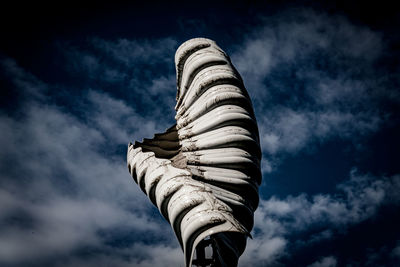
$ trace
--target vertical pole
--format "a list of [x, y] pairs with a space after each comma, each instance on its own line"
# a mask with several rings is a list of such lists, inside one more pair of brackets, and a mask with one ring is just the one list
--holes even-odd
[[[205, 254], [205, 246], [203, 246], [202, 242], [196, 247], [197, 262], [197, 266], [200, 267], [206, 267], [206, 266], [205, 259], [206, 261]], [[198, 246], [201, 244], [202, 246]]]
[[[214, 257], [215, 256], [213, 243], [211, 238], [207, 239], [205, 239], [200, 242], [196, 247], [196, 259], [193, 260], [192, 264], [197, 267], [205, 267], [210, 266], [208, 267], [213, 267], [215, 262]], [[209, 258], [206, 257], [206, 248], [211, 245], [212, 253], [211, 257]]]

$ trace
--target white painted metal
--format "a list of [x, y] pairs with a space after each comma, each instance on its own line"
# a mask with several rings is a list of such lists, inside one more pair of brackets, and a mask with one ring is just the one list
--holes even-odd
[[186, 42], [179, 47], [175, 56], [177, 75], [177, 94], [176, 117], [177, 123], [162, 134], [156, 134], [153, 139], [146, 139], [142, 142], [129, 145], [127, 158], [129, 170], [135, 181], [170, 223], [184, 251], [186, 266], [192, 266], [196, 246], [206, 238], [211, 236], [213, 241], [214, 261], [217, 266], [236, 266], [239, 257], [244, 251], [246, 240], [253, 226], [253, 214], [258, 204], [258, 186], [261, 182], [260, 161], [261, 156], [257, 126], [251, 103], [240, 76], [232, 65], [228, 56], [210, 39], [196, 38]]

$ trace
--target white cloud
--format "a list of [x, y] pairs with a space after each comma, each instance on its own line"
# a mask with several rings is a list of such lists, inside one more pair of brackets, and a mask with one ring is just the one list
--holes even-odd
[[342, 16], [320, 13], [307, 9], [295, 9], [264, 18], [262, 25], [245, 35], [243, 44], [237, 47], [232, 56], [232, 60], [239, 70], [252, 97], [258, 118], [262, 148], [265, 155], [272, 161], [279, 162], [275, 157], [281, 157], [288, 153], [293, 154], [312, 146], [316, 143], [322, 143], [337, 137], [349, 140], [355, 143], [361, 142], [362, 137], [376, 132], [386, 120], [390, 111], [380, 106], [381, 100], [400, 101], [398, 93], [388, 84], [389, 74], [380, 72], [374, 67], [374, 63], [383, 53], [385, 45], [381, 35], [363, 26], [356, 26]]
[[[270, 71], [279, 64], [294, 64], [294, 61], [308, 56], [318, 50], [331, 53], [337, 57], [342, 56], [346, 59], [358, 59], [372, 61], [376, 59], [380, 54], [383, 46], [380, 34], [377, 33], [365, 27], [356, 26], [352, 24], [342, 16], [334, 15], [328, 15], [325, 13], [318, 13], [309, 9], [295, 9], [276, 14], [277, 15], [264, 18], [262, 26], [247, 34], [246, 38], [242, 46], [238, 47], [236, 52], [232, 56], [234, 62], [237, 66], [240, 73], [249, 78], [247, 80], [251, 83], [250, 77], [255, 77], [266, 78]], [[251, 90], [258, 90], [256, 87]]]
[[87, 96], [90, 107], [90, 110], [87, 111], [87, 115], [90, 125], [95, 128], [100, 130], [104, 136], [108, 138], [108, 141], [118, 144], [123, 144], [130, 140], [136, 140], [145, 137], [150, 137], [157, 131], [162, 131], [169, 125], [163, 125], [151, 119], [144, 117], [137, 113], [123, 101], [112, 98], [106, 94], [97, 92], [90, 89]]
[[[124, 94], [133, 102], [126, 103], [109, 93], [86, 89], [78, 103], [83, 111], [79, 117], [45, 97], [45, 92], [53, 88], [20, 68], [12, 59], [2, 60], [2, 66], [20, 93], [24, 104], [17, 117], [0, 114], [0, 170], [2, 174], [0, 196], [0, 221], [5, 222], [0, 229], [0, 263], [18, 265], [55, 256], [60, 257], [59, 266], [176, 266], [182, 263], [182, 253], [170, 228], [157, 213], [129, 176], [123, 158], [115, 154], [117, 147], [165, 129], [168, 125], [165, 114], [170, 113], [172, 118], [175, 89], [175, 79], [170, 70], [176, 41], [168, 38], [155, 41], [113, 40], [90, 39], [88, 51], [75, 47], [69, 50], [68, 58], [72, 68], [89, 79], [118, 85], [113, 90], [123, 89]], [[255, 104], [264, 156], [262, 164], [263, 172], [270, 172], [276, 168], [281, 154], [298, 152], [316, 142], [323, 142], [335, 137], [354, 139], [376, 132], [385, 120], [385, 109], [380, 110], [379, 102], [385, 97], [400, 99], [399, 94], [382, 84], [388, 77], [377, 78], [372, 65], [382, 51], [384, 45], [380, 35], [364, 27], [355, 26], [342, 17], [326, 15], [304, 10], [292, 16], [282, 15], [266, 19], [263, 25], [247, 36], [232, 58], [243, 78]], [[279, 266], [281, 259], [291, 253], [291, 235], [305, 232], [317, 224], [323, 228], [304, 237], [303, 244], [315, 243], [332, 237], [337, 229], [343, 229], [372, 217], [388, 199], [394, 203], [399, 203], [400, 176], [374, 177], [352, 171], [349, 181], [339, 185], [340, 195], [312, 195], [302, 194], [281, 199], [274, 197], [261, 201], [255, 216], [254, 240], [248, 240], [248, 246], [240, 262], [241, 266], [258, 265]], [[136, 237], [122, 248], [109, 246], [105, 237], [100, 233], [117, 230]], [[336, 266], [336, 259], [332, 256], [316, 260], [311, 266]], [[97, 250], [95, 255], [82, 258], [73, 254], [85, 246]], [[156, 64], [165, 64], [166, 73], [160, 74]], [[139, 238], [152, 239], [150, 245]], [[146, 104], [146, 110], [141, 110], [138, 104]], [[397, 247], [393, 249], [393, 256], [399, 255]], [[276, 77], [276, 70], [283, 75]]]
[[263, 150], [266, 154], [266, 157], [270, 158], [278, 154], [285, 153], [289, 153], [293, 154], [303, 149], [317, 141], [321, 142], [336, 137], [348, 139], [359, 138], [377, 130], [381, 123], [382, 118], [369, 112], [362, 112], [354, 114], [349, 112], [331, 110], [321, 111], [294, 110], [290, 108], [280, 107], [276, 107], [264, 112], [259, 121], [260, 137]]
[[287, 240], [281, 237], [273, 237], [269, 238], [251, 240], [248, 244], [245, 254], [240, 258], [239, 266], [273, 266], [278, 263], [276, 262], [283, 254], [287, 244]]
[[[39, 80], [33, 75], [29, 73], [22, 70], [13, 59], [9, 58], [2, 58], [0, 61], [0, 69], [5, 75], [7, 77], [12, 81], [14, 85], [17, 89], [16, 91], [20, 99], [26, 101], [35, 100], [35, 101], [43, 99], [43, 93], [48, 89], [46, 84]], [[20, 89], [23, 88], [23, 90]]]
[[[84, 258], [80, 257], [70, 257], [64, 261], [60, 261], [53, 266], [61, 267], [72, 266], [82, 267], [89, 266], [96, 266], [103, 267], [110, 266], [133, 267], [146, 267], [155, 266], [178, 267], [183, 267], [182, 254], [181, 249], [177, 247], [171, 247], [163, 245], [148, 245], [137, 242], [133, 246], [119, 250], [117, 254], [112, 250], [106, 251], [110, 254], [100, 255], [96, 254]], [[139, 253], [141, 257], [137, 257]]]
[[312, 264], [308, 265], [308, 267], [333, 267], [337, 266], [337, 262], [336, 258], [332, 256], [327, 256], [329, 257], [325, 257], [320, 260], [315, 262]]
[[176, 40], [169, 38], [164, 38], [156, 40], [137, 40], [119, 39], [115, 41], [109, 41], [98, 38], [93, 38], [90, 42], [96, 50], [100, 51], [109, 57], [113, 60], [123, 64], [127, 67], [131, 67], [135, 66], [140, 62], [144, 62], [152, 64], [157, 63], [161, 61], [165, 61], [169, 62], [172, 57], [177, 44]]
[[[136, 212], [129, 212], [126, 207], [122, 207], [114, 200], [106, 201], [100, 197], [92, 198], [75, 199], [67, 197], [55, 196], [44, 198], [37, 204], [32, 201], [20, 200], [16, 199], [18, 195], [10, 196], [9, 205], [12, 200], [14, 205], [7, 207], [8, 211], [1, 217], [6, 218], [10, 213], [10, 209], [24, 212], [29, 215], [34, 222], [32, 227], [27, 227], [21, 228], [14, 225], [8, 225], [2, 230], [0, 244], [0, 259], [5, 262], [14, 263], [19, 261], [23, 262], [53, 255], [62, 255], [83, 247], [89, 246], [98, 248], [102, 246], [104, 241], [98, 234], [99, 230], [120, 229], [133, 229], [138, 232], [145, 232], [147, 231], [158, 232], [161, 225], [156, 221], [154, 222], [146, 216], [141, 216]], [[2, 192], [3, 198], [6, 193]]]
[[393, 249], [391, 253], [392, 257], [397, 258], [399, 261], [400, 259], [400, 241], [397, 241], [397, 246], [394, 248]]
[[360, 222], [374, 215], [379, 207], [387, 201], [389, 201], [393, 204], [400, 203], [399, 198], [395, 196], [393, 192], [400, 189], [399, 184], [400, 176], [384, 177], [374, 177], [367, 175], [360, 175], [354, 169], [350, 174], [350, 179], [337, 186], [342, 194], [336, 196], [320, 194], [315, 195], [311, 197], [305, 194], [294, 197], [290, 196], [283, 200], [273, 197], [266, 201], [264, 199], [260, 205], [259, 212], [266, 215], [264, 216], [282, 219], [281, 222], [293, 229], [302, 230], [315, 223], [323, 222], [331, 224], [339, 227]]
[[74, 77], [78, 77], [95, 90], [104, 90], [114, 96], [120, 97], [124, 94], [124, 98], [138, 112], [153, 116], [153, 120], [166, 114], [170, 114], [171, 122], [174, 115], [176, 84], [175, 71], [173, 60], [177, 42], [171, 38], [163, 38], [152, 40], [127, 39], [107, 40], [99, 38], [90, 38], [87, 43], [87, 47], [69, 46], [67, 47], [60, 45], [65, 50], [66, 68]]
[[[56, 256], [62, 258], [70, 255], [72, 259], [75, 252], [87, 247], [101, 251], [111, 251], [103, 234], [117, 230], [130, 235], [141, 237], [127, 245], [132, 249], [132, 256], [125, 260], [127, 253], [116, 257], [113, 261], [138, 266], [145, 266], [158, 263], [150, 254], [155, 253], [174, 257], [162, 259], [170, 263], [181, 261], [180, 249], [168, 224], [158, 215], [151, 215], [158, 213], [134, 183], [127, 170], [124, 157], [115, 154], [117, 145], [126, 145], [133, 137], [138, 138], [154, 133], [156, 122], [137, 113], [124, 102], [113, 98], [106, 94], [89, 90], [78, 103], [86, 108], [83, 118], [79, 119], [54, 104], [41, 93], [49, 87], [8, 60], [7, 64], [15, 67], [8, 70], [15, 84], [22, 94], [35, 93], [40, 97], [23, 102], [17, 117], [11, 117], [0, 113], [0, 127], [2, 131], [0, 138], [0, 169], [2, 174], [0, 196], [0, 217], [3, 222], [0, 232], [0, 264], [18, 265], [37, 260], [45, 261]], [[140, 242], [157, 235], [153, 250], [149, 244], [145, 251]], [[116, 255], [123, 249], [116, 246], [112, 252]], [[164, 245], [167, 241], [172, 245]]]
[[[384, 177], [377, 177], [359, 174], [354, 168], [351, 172], [347, 181], [338, 185], [339, 192], [335, 195], [321, 194], [310, 196], [306, 194], [301, 194], [297, 196], [289, 196], [281, 200], [274, 196], [267, 200], [261, 200], [255, 215], [254, 238], [248, 241], [248, 246], [240, 261], [242, 266], [260, 263], [270, 266], [278, 266], [282, 258], [293, 252], [293, 241], [298, 245], [305, 246], [311, 245], [333, 237], [333, 233], [337, 233], [374, 216], [382, 205], [389, 203], [396, 205], [400, 205], [400, 199], [396, 193], [400, 191], [400, 176]], [[327, 257], [317, 261], [309, 266], [336, 266], [336, 259], [332, 257]], [[295, 242], [290, 238], [296, 234]], [[302, 239], [298, 237], [301, 232]]]

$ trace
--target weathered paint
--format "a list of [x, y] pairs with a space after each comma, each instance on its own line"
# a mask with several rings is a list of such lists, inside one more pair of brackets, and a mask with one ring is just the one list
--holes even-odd
[[153, 139], [148, 139], [129, 145], [127, 157], [129, 171], [142, 190], [158, 208], [163, 216], [169, 221], [184, 251], [186, 266], [192, 266], [193, 257], [196, 246], [210, 235], [214, 246], [213, 257], [217, 266], [236, 266], [239, 257], [244, 251], [246, 240], [253, 226], [253, 214], [258, 205], [258, 187], [261, 182], [260, 161], [261, 155], [257, 125], [250, 99], [240, 76], [233, 66], [228, 56], [211, 39], [197, 38], [186, 42], [179, 47], [175, 56], [177, 75], [177, 92], [176, 117], [177, 123], [164, 133], [155, 135]]

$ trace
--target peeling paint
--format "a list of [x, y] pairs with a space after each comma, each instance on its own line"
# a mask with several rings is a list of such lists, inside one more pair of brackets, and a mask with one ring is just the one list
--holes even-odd
[[153, 139], [144, 139], [142, 143], [128, 144], [127, 163], [131, 175], [158, 208], [163, 216], [171, 223], [184, 252], [185, 266], [192, 266], [195, 249], [203, 247], [208, 241], [218, 245], [213, 246], [213, 261], [216, 266], [235, 266], [246, 245], [246, 240], [253, 226], [253, 214], [258, 204], [258, 186], [261, 182], [260, 162], [261, 158], [258, 129], [251, 103], [241, 78], [228, 57], [211, 39], [197, 38], [186, 42], [179, 47], [175, 56], [177, 75], [177, 93], [176, 116], [177, 124], [167, 129], [165, 133], [155, 134]]

